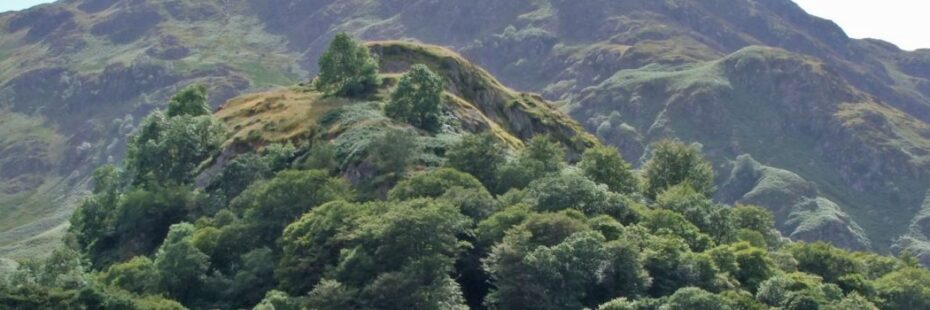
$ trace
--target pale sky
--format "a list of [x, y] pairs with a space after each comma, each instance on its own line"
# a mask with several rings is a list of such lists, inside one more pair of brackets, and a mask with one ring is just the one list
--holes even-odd
[[54, 2], [50, 0], [0, 0], [0, 12], [4, 12], [12, 10], [20, 10], [25, 9], [43, 3]]
[[810, 14], [832, 20], [842, 27], [849, 36], [855, 38], [877, 38], [893, 43], [906, 50], [912, 50], [920, 48], [930, 48], [930, 5], [930, 1], [924, 0], [794, 0]]
[[[891, 42], [906, 50], [912, 50], [920, 48], [930, 48], [930, 1], [926, 0], [794, 0], [811, 14], [832, 20], [842, 27], [851, 38], [876, 38]], [[24, 9], [41, 3], [52, 2], [49, 0], [0, 0], [0, 12]]]

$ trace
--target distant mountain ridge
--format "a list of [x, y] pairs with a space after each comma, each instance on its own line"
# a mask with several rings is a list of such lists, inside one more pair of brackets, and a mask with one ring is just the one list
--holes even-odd
[[[316, 71], [315, 61], [335, 31], [347, 31], [364, 40], [409, 39], [451, 47], [517, 90], [537, 92], [558, 103], [587, 129], [610, 144], [618, 145], [626, 158], [636, 163], [648, 150], [649, 143], [669, 136], [701, 144], [716, 166], [722, 201], [759, 203], [781, 215], [778, 225], [786, 235], [806, 239], [825, 239], [853, 249], [890, 250], [899, 236], [911, 236], [902, 244], [930, 263], [930, 243], [920, 230], [907, 228], [918, 214], [930, 184], [930, 51], [906, 52], [882, 41], [850, 39], [832, 22], [809, 15], [789, 0], [598, 0], [352, 1], [242, 0], [214, 1], [172, 0], [65, 0], [0, 17], [0, 130], [19, 133], [0, 140], [0, 215], [0, 244], [16, 249], [33, 239], [45, 245], [49, 214], [68, 214], [61, 201], [77, 195], [94, 166], [121, 158], [123, 141], [138, 120], [181, 87], [194, 82], [209, 84], [214, 105], [241, 94], [304, 81]], [[769, 188], [788, 197], [769, 200], [750, 195]], [[729, 177], [739, 171], [761, 173], [750, 178]], [[757, 165], [739, 170], [747, 153]], [[811, 205], [784, 202], [796, 200], [822, 202]], [[788, 183], [759, 183], [778, 179]], [[798, 226], [797, 217], [808, 219]]]

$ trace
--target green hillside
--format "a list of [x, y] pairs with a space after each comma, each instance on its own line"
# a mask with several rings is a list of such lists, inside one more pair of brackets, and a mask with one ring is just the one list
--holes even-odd
[[[750, 47], [716, 61], [675, 68], [649, 67], [620, 71], [600, 85], [588, 89], [569, 108], [576, 119], [587, 120], [587, 128], [609, 143], [625, 146], [629, 160], [638, 160], [652, 142], [669, 136], [700, 143], [724, 171], [739, 155], [748, 154], [767, 165], [797, 173], [803, 179], [778, 185], [788, 192], [793, 192], [791, 183], [812, 181], [807, 191], [817, 192], [845, 207], [839, 213], [850, 223], [848, 228], [836, 228], [832, 222], [821, 222], [824, 227], [808, 227], [815, 235], [856, 249], [870, 248], [868, 238], [874, 239], [879, 250], [890, 245], [893, 239], [905, 232], [906, 224], [913, 215], [913, 206], [921, 203], [920, 193], [926, 191], [930, 137], [925, 123], [895, 108], [879, 102], [848, 84], [819, 61], [777, 49]], [[774, 210], [782, 209], [795, 202], [749, 200]], [[849, 228], [860, 232], [837, 233]], [[868, 233], [862, 236], [858, 221]], [[859, 242], [840, 241], [849, 238], [863, 240]], [[740, 197], [729, 197], [729, 201], [741, 201]], [[781, 217], [779, 224], [787, 222], [789, 217]], [[839, 209], [832, 202], [829, 209]], [[795, 235], [789, 230], [782, 230], [788, 235]]]
[[[514, 90], [472, 93], [470, 89], [451, 89], [445, 94], [465, 110], [472, 105], [470, 124], [497, 123], [496, 133], [514, 145], [534, 132], [547, 131], [576, 150], [594, 140], [566, 141], [574, 126], [551, 127], [566, 121], [537, 107], [544, 99], [562, 107], [586, 129], [620, 150], [637, 167], [646, 159], [650, 143], [670, 137], [701, 144], [719, 176], [728, 176], [745, 153], [766, 167], [796, 175], [810, 191], [799, 195], [813, 202], [802, 206], [733, 196], [728, 202], [752, 201], [772, 210], [814, 208], [799, 214], [829, 221], [778, 219], [783, 234], [805, 240], [823, 240], [849, 248], [894, 253], [916, 243], [895, 243], [901, 237], [911, 238], [928, 188], [927, 161], [930, 133], [930, 51], [907, 52], [880, 40], [852, 40], [832, 22], [809, 15], [789, 0], [640, 0], [616, 1], [518, 0], [514, 1], [278, 0], [68, 0], [0, 15], [0, 130], [11, 139], [1, 140], [0, 214], [11, 215], [0, 222], [0, 256], [27, 257], [51, 247], [66, 225], [66, 219], [89, 188], [93, 168], [106, 163], [118, 163], [125, 155], [124, 144], [146, 114], [163, 105], [183, 87], [196, 83], [208, 86], [212, 108], [241, 95], [270, 91], [295, 102], [315, 101], [312, 93], [280, 93], [318, 73], [317, 60], [334, 34], [342, 30], [367, 41], [402, 40], [445, 46], [478, 65]], [[270, 125], [295, 132], [279, 133], [285, 136], [311, 128], [296, 122]], [[439, 56], [432, 67], [457, 64]], [[926, 259], [930, 253], [917, 246], [909, 249]], [[445, 76], [463, 86], [473, 82]], [[718, 177], [715, 184], [722, 188], [729, 180]], [[239, 124], [252, 131], [257, 124]], [[420, 62], [415, 52], [404, 54]]]
[[667, 139], [654, 143], [640, 171], [635, 171], [616, 148], [605, 146], [538, 95], [516, 92], [448, 49], [405, 42], [360, 43], [341, 32], [320, 59], [320, 73], [308, 83], [239, 96], [211, 113], [206, 86], [188, 85], [169, 99], [165, 108], [148, 113], [126, 140], [124, 161], [100, 167], [93, 172], [93, 189], [74, 212], [62, 244], [43, 257], [0, 263], [0, 307], [18, 309], [728, 309], [919, 309], [930, 307], [930, 273], [909, 253], [896, 258], [868, 252], [853, 252], [822, 242], [797, 242], [782, 236], [775, 223], [799, 240], [819, 240], [825, 223], [854, 237], [840, 239], [839, 246], [868, 248], [860, 227], [850, 223], [836, 204], [818, 195], [814, 185], [789, 171], [768, 167], [741, 155], [720, 195], [749, 203], [791, 198], [799, 203], [775, 214], [758, 206], [714, 203], [715, 170], [698, 145]]

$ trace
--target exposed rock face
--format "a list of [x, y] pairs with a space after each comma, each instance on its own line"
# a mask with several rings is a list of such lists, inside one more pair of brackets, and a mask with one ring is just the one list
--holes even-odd
[[429, 65], [445, 79], [445, 85], [452, 94], [470, 103], [489, 119], [505, 128], [520, 140], [527, 140], [540, 133], [547, 133], [567, 147], [572, 157], [577, 157], [588, 147], [595, 145], [597, 140], [566, 115], [558, 111], [538, 95], [532, 94], [520, 93], [505, 87], [485, 70], [475, 66], [454, 52], [433, 46], [416, 45], [402, 42], [374, 42], [369, 45], [373, 54], [380, 59], [382, 71], [388, 73], [406, 72], [413, 64], [421, 63]]
[[114, 43], [119, 44], [123, 44], [132, 43], [161, 22], [163, 18], [159, 13], [156, 8], [144, 5], [138, 5], [126, 10], [122, 10], [117, 13], [94, 25], [91, 29], [91, 33], [97, 36], [105, 37]]
[[[69, 175], [73, 167], [93, 166], [120, 157], [120, 128], [129, 127], [183, 85], [196, 82], [209, 85], [214, 105], [251, 90], [294, 84], [316, 71], [316, 60], [336, 31], [347, 31], [365, 40], [410, 39], [450, 47], [517, 90], [535, 92], [563, 106], [591, 132], [620, 148], [627, 159], [639, 163], [648, 152], [648, 144], [664, 136], [702, 143], [722, 175], [730, 171], [724, 164], [747, 152], [762, 163], [788, 170], [817, 185], [820, 196], [827, 197], [863, 228], [877, 250], [886, 250], [916, 213], [930, 182], [927, 175], [930, 150], [930, 51], [907, 52], [882, 41], [850, 39], [832, 22], [808, 15], [790, 0], [627, 0], [511, 0], [442, 1], [247, 0], [211, 1], [167, 0], [72, 0], [0, 16], [0, 105], [29, 118], [41, 119], [66, 141], [61, 161], [52, 161], [60, 176]], [[551, 126], [537, 115], [479, 108], [522, 135]], [[511, 102], [526, 108], [541, 101], [531, 96], [515, 96]], [[24, 157], [27, 149], [19, 148], [16, 157]], [[84, 181], [87, 171], [76, 174]]]
[[920, 262], [925, 266], [930, 267], [930, 191], [928, 191], [924, 202], [921, 209], [911, 222], [907, 233], [897, 239], [894, 246], [895, 250], [902, 251], [906, 251], [917, 257]]
[[756, 205], [764, 207], [772, 211], [776, 218], [776, 226], [784, 235], [796, 240], [813, 241], [826, 241], [837, 246], [854, 250], [867, 250], [871, 248], [871, 242], [859, 225], [854, 221], [835, 203], [826, 198], [822, 197], [814, 184], [789, 171], [765, 166], [757, 162], [750, 155], [740, 155], [734, 163], [729, 177], [720, 190], [716, 198], [727, 203]]
[[[657, 139], [673, 137], [698, 142], [718, 165], [723, 165], [729, 160], [747, 152], [766, 164], [789, 170], [818, 185], [834, 203], [811, 202], [819, 208], [846, 210], [851, 214], [838, 217], [832, 224], [838, 226], [849, 224], [848, 230], [861, 230], [856, 234], [878, 240], [878, 250], [887, 248], [893, 238], [903, 233], [918, 200], [909, 191], [923, 192], [928, 177], [930, 141], [924, 134], [928, 127], [924, 122], [893, 107], [877, 101], [849, 83], [829, 66], [812, 58], [777, 49], [750, 46], [718, 60], [680, 68], [647, 67], [620, 71], [599, 85], [585, 89], [570, 108], [575, 119], [587, 120], [586, 127], [607, 141], [629, 145], [635, 156]], [[863, 224], [863, 228], [852, 227], [853, 217]], [[626, 124], [626, 130], [617, 130], [615, 124]], [[806, 234], [810, 239], [828, 234]], [[793, 206], [799, 203], [794, 201], [781, 207]]]

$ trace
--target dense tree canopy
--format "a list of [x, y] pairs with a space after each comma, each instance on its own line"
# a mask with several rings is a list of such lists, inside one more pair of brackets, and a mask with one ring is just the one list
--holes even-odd
[[696, 147], [683, 144], [677, 141], [663, 140], [651, 146], [652, 150], [651, 158], [644, 166], [644, 176], [646, 184], [645, 193], [647, 197], [654, 199], [662, 192], [673, 186], [685, 183], [698, 192], [709, 196], [714, 190], [714, 175], [711, 165], [705, 160]]
[[[585, 159], [575, 167], [565, 162], [561, 146], [544, 137], [535, 138], [511, 158], [489, 148], [489, 137], [470, 136], [453, 143], [459, 158], [430, 167], [403, 166], [388, 174], [400, 179], [378, 195], [363, 198], [351, 193], [364, 188], [343, 180], [345, 165], [332, 171], [306, 170], [301, 151], [282, 146], [228, 163], [211, 181], [206, 193], [192, 186], [133, 186], [115, 166], [99, 170], [94, 194], [75, 215], [74, 237], [100, 271], [49, 271], [83, 277], [93, 274], [98, 299], [135, 305], [145, 302], [178, 305], [154, 296], [164, 296], [190, 307], [285, 309], [366, 309], [379, 308], [456, 309], [487, 307], [498, 309], [765, 309], [772, 306], [787, 309], [873, 309], [877, 306], [892, 309], [915, 309], [927, 306], [930, 272], [904, 260], [863, 253], [854, 254], [822, 243], [808, 244], [783, 240], [775, 229], [772, 214], [754, 206], [724, 206], [714, 202], [687, 180], [663, 188], [652, 201], [639, 186], [631, 192], [613, 190], [583, 168]], [[45, 304], [76, 302], [83, 289], [73, 281], [29, 280], [44, 283], [33, 287], [0, 285], [1, 298], [21, 300], [48, 287], [56, 288], [36, 301]], [[668, 175], [688, 175], [674, 170], [694, 167], [654, 159], [651, 167]], [[197, 211], [213, 195], [230, 196], [209, 212]], [[466, 154], [496, 154], [501, 162], [489, 164], [473, 161]], [[455, 168], [472, 169], [485, 176], [486, 182]], [[622, 170], [612, 152], [598, 152]], [[502, 187], [507, 193], [493, 195], [487, 183]], [[134, 223], [133, 231], [122, 225], [108, 226], [115, 221]], [[504, 174], [519, 170], [526, 172], [517, 179]]]
[[502, 193], [510, 189], [526, 187], [529, 183], [546, 175], [560, 172], [564, 166], [565, 156], [564, 148], [556, 142], [546, 136], [536, 136], [529, 141], [526, 146], [513, 160], [502, 166], [500, 173], [500, 181], [497, 192]]
[[447, 162], [449, 166], [460, 171], [474, 175], [486, 188], [493, 189], [498, 185], [497, 177], [502, 165], [506, 162], [506, 152], [504, 146], [490, 133], [466, 136], [460, 141], [452, 146], [446, 154], [447, 158]]
[[619, 152], [615, 148], [603, 146], [596, 146], [585, 151], [579, 166], [587, 177], [596, 182], [607, 185], [610, 190], [622, 194], [633, 194], [638, 192], [640, 186], [638, 178], [632, 171], [630, 165], [621, 157]]

